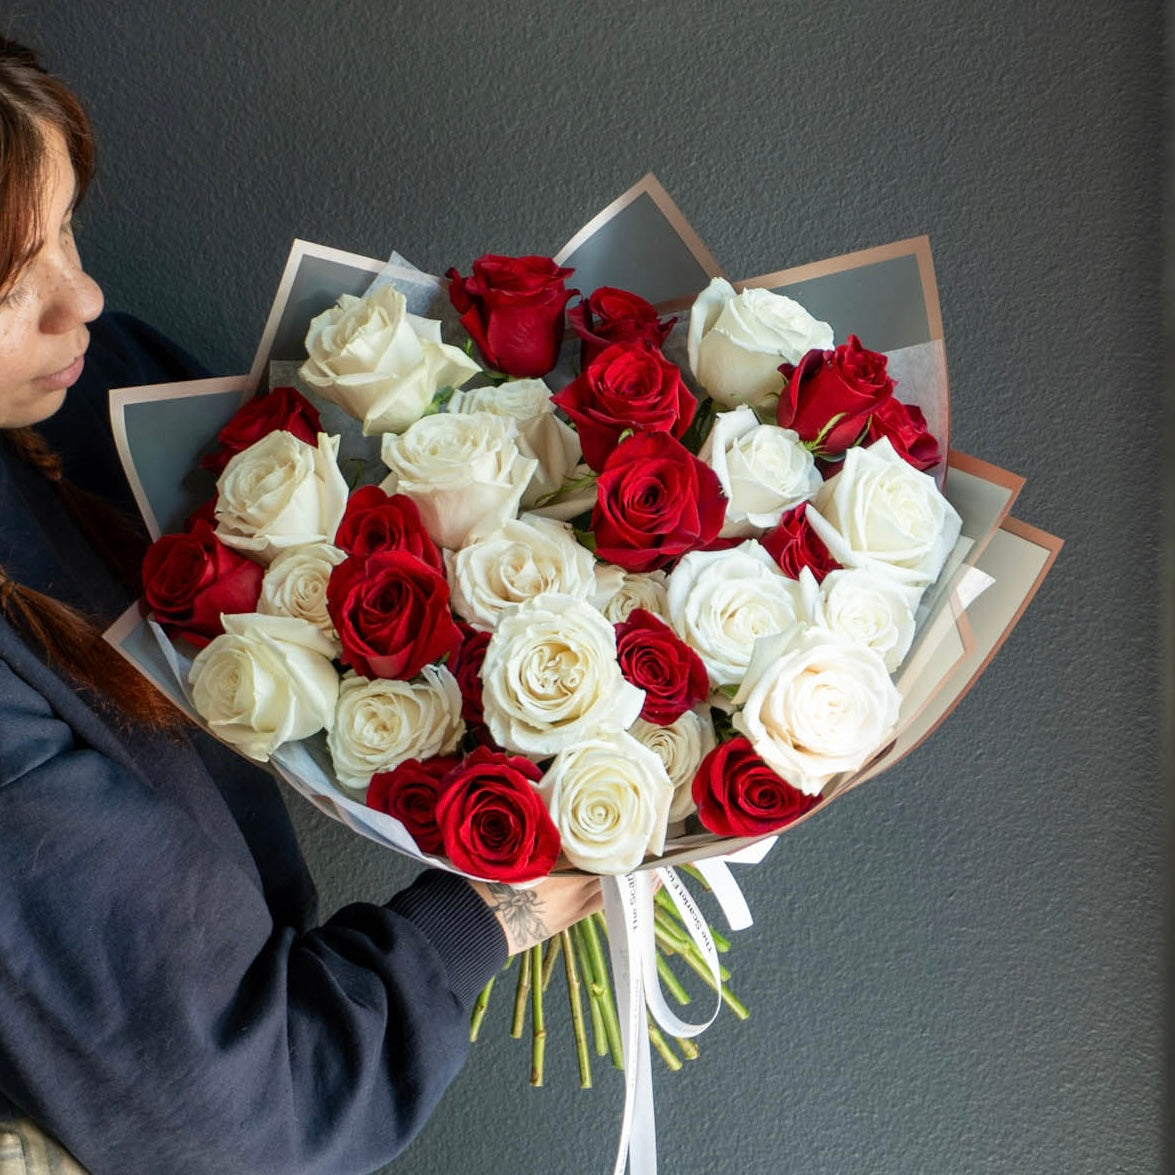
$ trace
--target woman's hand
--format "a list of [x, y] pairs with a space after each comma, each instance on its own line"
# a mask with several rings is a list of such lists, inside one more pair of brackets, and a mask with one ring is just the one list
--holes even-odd
[[504, 930], [510, 954], [515, 954], [542, 942], [602, 907], [603, 902], [599, 878], [587, 876], [558, 876], [547, 878], [528, 888], [519, 888], [499, 882], [473, 882], [469, 883], [490, 907]]

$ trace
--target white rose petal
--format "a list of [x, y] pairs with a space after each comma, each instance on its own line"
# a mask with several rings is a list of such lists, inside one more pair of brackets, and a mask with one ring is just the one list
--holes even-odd
[[342, 295], [335, 306], [312, 319], [306, 339], [308, 358], [298, 374], [308, 383], [361, 422], [366, 436], [404, 429], [422, 416], [440, 387], [461, 385], [480, 370], [462, 349], [442, 343], [439, 322], [408, 314], [404, 296], [392, 285], [385, 285], [362, 297]]
[[831, 571], [817, 587], [807, 567], [801, 573], [810, 593], [809, 615], [813, 624], [842, 634], [877, 651], [883, 657], [887, 670], [892, 674], [900, 666], [915, 636], [915, 614], [921, 594], [918, 589], [906, 587], [887, 576], [880, 576], [864, 568]]
[[594, 556], [576, 541], [568, 525], [529, 514], [520, 518], [507, 520], [498, 531], [474, 540], [446, 558], [453, 610], [475, 628], [492, 631], [504, 610], [545, 592], [554, 592], [590, 601], [598, 591]]
[[217, 481], [216, 535], [227, 545], [247, 552], [267, 564], [283, 549], [307, 544], [332, 541], [345, 509], [349, 489], [337, 465], [338, 438], [319, 433], [317, 446], [311, 446], [284, 430], [275, 430], [230, 459]]
[[938, 489], [933, 477], [912, 467], [896, 453], [887, 438], [868, 446], [848, 449], [840, 472], [819, 489], [805, 515], [836, 561], [844, 567], [862, 567], [921, 590], [935, 581], [960, 534], [962, 519]]
[[721, 537], [747, 537], [761, 535], [777, 524], [782, 514], [810, 498], [824, 484], [813, 457], [793, 430], [761, 423], [752, 409], [744, 405], [732, 411], [718, 414], [711, 430], [699, 453], [699, 458], [713, 469], [728, 501]]
[[380, 455], [391, 472], [381, 485], [386, 493], [403, 493], [416, 503], [427, 533], [442, 547], [458, 549], [471, 539], [492, 532], [517, 514], [521, 496], [537, 466], [537, 460], [522, 456], [517, 443], [517, 423], [509, 417], [482, 412], [467, 414], [442, 413], [424, 417], [400, 435], [384, 435]]
[[338, 651], [337, 635], [326, 608], [326, 590], [332, 569], [346, 558], [346, 553], [329, 543], [314, 543], [292, 548], [277, 555], [265, 572], [257, 605], [257, 612], [273, 615], [291, 616], [312, 623], [329, 638]]
[[590, 604], [570, 596], [547, 593], [524, 602], [503, 616], [487, 645], [482, 671], [484, 718], [494, 740], [504, 748], [540, 759], [598, 732], [627, 729], [638, 716], [644, 702], [644, 692], [625, 681], [617, 662], [614, 627]]
[[333, 649], [329, 640], [313, 625], [303, 620], [252, 613], [223, 615], [224, 633], [213, 639], [196, 657], [189, 672], [193, 704], [215, 734], [251, 758], [264, 763], [281, 744], [308, 737], [331, 724], [340, 683], [332, 661]]
[[408, 759], [422, 760], [454, 751], [464, 731], [460, 685], [444, 666], [427, 665], [415, 681], [364, 678], [352, 673], [342, 680], [334, 721], [327, 741], [337, 777], [344, 786], [357, 789], [367, 788], [373, 774], [389, 771]]
[[605, 616], [615, 624], [622, 623], [635, 609], [643, 609], [667, 621], [669, 616], [667, 594], [668, 574], [661, 569], [647, 572], [623, 572], [623, 578], [618, 588], [607, 601], [602, 610]]
[[765, 404], [782, 391], [783, 377], [777, 369], [783, 362], [795, 363], [812, 348], [829, 349], [833, 344], [833, 333], [829, 324], [815, 320], [802, 306], [788, 298], [761, 288], [748, 288], [737, 294], [728, 282], [716, 276], [691, 307], [687, 348], [690, 366], [699, 383], [716, 402], [727, 407]]
[[537, 788], [561, 837], [563, 855], [577, 868], [600, 874], [624, 874], [636, 869], [648, 854], [662, 853], [673, 787], [659, 756], [625, 732], [614, 732], [571, 745], [556, 756]]
[[659, 756], [675, 789], [669, 810], [670, 823], [683, 820], [697, 809], [692, 796], [692, 783], [702, 760], [716, 745], [716, 735], [707, 709], [688, 710], [669, 726], [658, 726], [638, 718], [628, 732]]
[[731, 550], [687, 553], [670, 574], [668, 585], [668, 608], [670, 623], [679, 636], [702, 658], [713, 686], [735, 685], [742, 681], [758, 639], [769, 635], [790, 631], [804, 619], [803, 602], [797, 583], [785, 577], [759, 542], [750, 540]]
[[734, 727], [747, 736], [757, 754], [782, 778], [808, 795], [818, 794], [833, 775], [858, 769], [884, 745], [896, 723], [901, 699], [879, 653], [844, 636], [811, 626], [791, 635], [761, 640], [734, 704], [741, 707], [733, 718]]

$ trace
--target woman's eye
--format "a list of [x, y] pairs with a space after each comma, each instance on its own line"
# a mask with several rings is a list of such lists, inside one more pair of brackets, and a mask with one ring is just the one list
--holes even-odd
[[28, 300], [29, 294], [29, 287], [22, 281], [1, 297], [0, 298], [0, 307], [18, 307], [24, 304]]

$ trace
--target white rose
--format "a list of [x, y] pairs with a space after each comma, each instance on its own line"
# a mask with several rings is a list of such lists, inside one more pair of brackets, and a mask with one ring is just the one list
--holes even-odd
[[471, 542], [446, 558], [453, 610], [475, 628], [492, 631], [505, 609], [545, 592], [554, 592], [591, 601], [597, 592], [596, 563], [593, 555], [575, 540], [569, 525], [531, 515], [507, 520], [499, 530]]
[[539, 759], [600, 731], [627, 729], [640, 713], [645, 694], [625, 680], [617, 663], [614, 627], [592, 605], [570, 596], [547, 593], [523, 602], [502, 617], [487, 646], [482, 671], [484, 718], [494, 740], [504, 748]]
[[879, 576], [864, 568], [831, 571], [819, 585], [806, 567], [800, 575], [809, 603], [808, 609], [812, 624], [842, 634], [877, 651], [883, 657], [887, 670], [892, 673], [899, 667], [915, 636], [915, 614], [921, 594], [918, 589], [906, 587], [887, 576]]
[[513, 417], [519, 424], [518, 446], [523, 455], [537, 459], [538, 465], [522, 498], [522, 507], [533, 507], [577, 476], [582, 455], [577, 433], [555, 414], [550, 389], [542, 379], [517, 379], [507, 381], [497, 387], [480, 387], [456, 392], [449, 403], [449, 411], [465, 413], [481, 411]]
[[668, 620], [667, 584], [668, 574], [660, 569], [647, 572], [623, 572], [623, 578], [617, 590], [606, 602], [602, 610], [605, 616], [615, 624], [622, 623], [635, 609], [643, 609], [663, 619]]
[[386, 493], [403, 493], [415, 501], [428, 534], [441, 546], [457, 550], [472, 538], [494, 531], [517, 514], [521, 496], [537, 465], [536, 459], [523, 457], [517, 445], [517, 423], [511, 418], [480, 412], [469, 414], [436, 414], [419, 420], [400, 435], [388, 434], [383, 437], [380, 456], [391, 472], [381, 484]]
[[345, 509], [349, 489], [336, 463], [339, 439], [320, 433], [316, 448], [285, 431], [275, 430], [230, 459], [217, 481], [216, 534], [226, 545], [249, 552], [251, 556], [267, 563], [282, 549], [314, 543], [332, 541]]
[[337, 635], [326, 607], [326, 590], [332, 569], [346, 558], [346, 553], [329, 543], [314, 543], [291, 548], [276, 556], [265, 572], [256, 611], [261, 613], [295, 617], [312, 623], [329, 638], [337, 649]]
[[687, 553], [670, 574], [668, 585], [668, 607], [670, 623], [677, 633], [701, 657], [714, 687], [737, 684], [743, 679], [757, 640], [765, 636], [789, 631], [803, 620], [803, 603], [797, 583], [784, 576], [758, 541], [750, 540], [731, 550]]
[[622, 874], [635, 870], [648, 854], [662, 853], [673, 788], [661, 760], [655, 753], [624, 732], [613, 732], [572, 745], [556, 756], [537, 788], [561, 837], [563, 853], [573, 866], [593, 873]]
[[332, 728], [326, 739], [338, 779], [345, 786], [359, 789], [367, 787], [373, 774], [392, 770], [407, 759], [424, 759], [453, 752], [465, 730], [461, 715], [462, 700], [459, 684], [444, 666], [426, 665], [416, 680], [367, 679], [352, 673], [342, 680]]
[[762, 404], [781, 392], [784, 380], [778, 369], [783, 362], [795, 363], [812, 348], [829, 349], [833, 344], [833, 333], [829, 324], [815, 320], [802, 306], [787, 297], [753, 287], [736, 294], [730, 283], [716, 276], [694, 302], [690, 315], [687, 350], [690, 366], [699, 383], [715, 401], [727, 407]]
[[817, 492], [805, 515], [835, 560], [845, 567], [865, 567], [880, 575], [887, 575], [908, 586], [923, 589], [935, 581], [961, 533], [961, 519], [929, 474], [916, 470], [895, 452], [887, 438], [868, 446], [848, 449], [840, 472]]
[[657, 726], [639, 718], [628, 731], [631, 735], [658, 755], [664, 766], [674, 789], [669, 811], [670, 823], [683, 820], [697, 809], [692, 796], [692, 784], [702, 759], [716, 746], [716, 737], [708, 710], [688, 710], [669, 726]]
[[811, 626], [791, 635], [761, 640], [734, 704], [741, 707], [733, 718], [734, 727], [747, 736], [757, 754], [782, 778], [808, 795], [818, 794], [831, 776], [860, 768], [887, 741], [897, 720], [901, 698], [879, 653], [844, 636]]
[[213, 639], [194, 659], [189, 674], [194, 707], [216, 735], [256, 761], [265, 762], [281, 744], [308, 737], [331, 724], [340, 681], [332, 663], [333, 649], [330, 641], [314, 626], [305, 620], [252, 613], [223, 615], [224, 633]]
[[793, 430], [761, 423], [751, 408], [742, 405], [732, 411], [718, 414], [698, 456], [713, 469], [728, 500], [721, 537], [744, 537], [761, 535], [777, 524], [782, 514], [810, 498], [823, 483], [813, 456]]
[[365, 435], [402, 430], [421, 417], [440, 388], [462, 384], [480, 370], [462, 349], [442, 343], [439, 322], [408, 314], [404, 297], [393, 285], [386, 285], [361, 298], [343, 294], [336, 305], [311, 320], [305, 343], [309, 357], [298, 372], [304, 380], [361, 422]]

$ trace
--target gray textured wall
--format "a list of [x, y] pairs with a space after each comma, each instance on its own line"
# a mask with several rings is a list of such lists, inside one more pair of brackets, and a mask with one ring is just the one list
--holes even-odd
[[[374, 256], [395, 248], [433, 272], [481, 253], [548, 250], [646, 171], [654, 170], [727, 270], [737, 277], [926, 232], [932, 241], [944, 311], [956, 446], [1030, 477], [1017, 513], [1068, 539], [1062, 558], [1010, 642], [950, 722], [906, 763], [787, 836], [764, 866], [743, 875], [758, 921], [736, 944], [737, 988], [755, 1009], [748, 1025], [725, 1019], [702, 1039], [702, 1058], [683, 1073], [656, 1077], [663, 1170], [678, 1173], [1152, 1173], [1164, 1169], [1163, 915], [1165, 812], [1158, 768], [1159, 299], [1162, 7], [1137, 0], [754, 3], [335, 0], [40, 0], [17, 7], [12, 29], [38, 44], [88, 101], [101, 139], [102, 184], [86, 213], [83, 247], [112, 304], [144, 314], [223, 371], [246, 368], [291, 238], [297, 235]], [[550, 1089], [528, 1090], [524, 1049], [507, 1040], [501, 1003], [465, 1072], [398, 1172], [589, 1172], [609, 1168], [622, 1088], [608, 1072], [590, 1094], [571, 1089], [570, 1064], [553, 1041]], [[328, 904], [385, 893], [407, 875], [403, 863], [357, 844], [293, 799]]]

